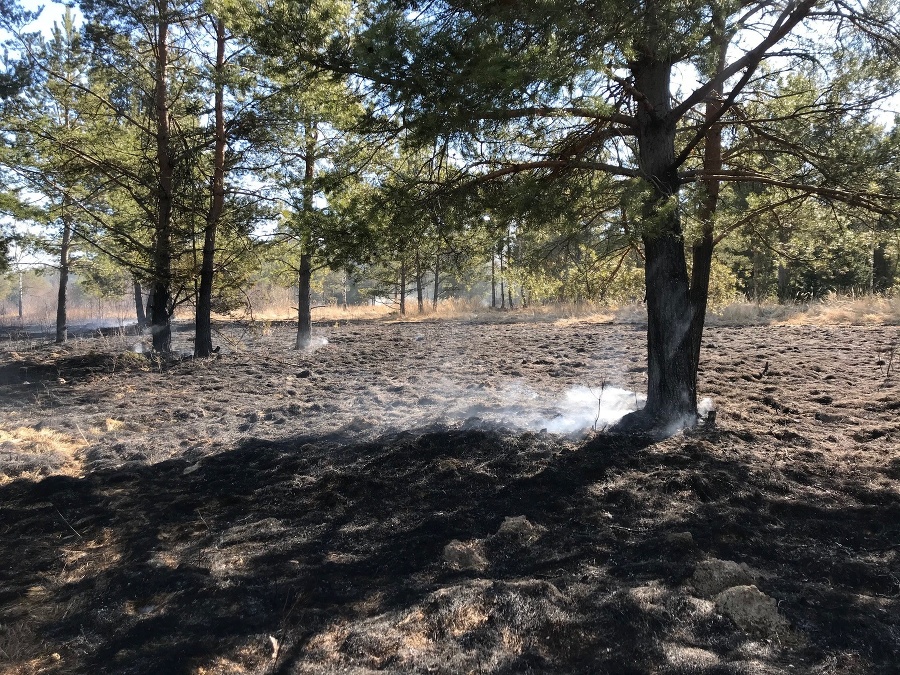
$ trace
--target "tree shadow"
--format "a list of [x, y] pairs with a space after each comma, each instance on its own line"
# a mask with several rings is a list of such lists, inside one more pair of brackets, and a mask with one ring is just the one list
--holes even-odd
[[[656, 449], [648, 438], [606, 434], [578, 444], [551, 435], [478, 429], [428, 428], [355, 443], [336, 437], [299, 437], [277, 442], [246, 439], [239, 448], [190, 465], [180, 460], [93, 473], [81, 479], [51, 477], [37, 483], [19, 481], [0, 488], [2, 506], [0, 622], [28, 624], [38, 653], [61, 657], [48, 666], [59, 672], [233, 672], [321, 672], [368, 669], [395, 672], [646, 672], [738, 673], [750, 639], [715, 612], [702, 611], [683, 588], [700, 558], [719, 557], [747, 562], [766, 574], [758, 585], [782, 601], [782, 611], [807, 638], [794, 654], [798, 664], [818, 663], [837, 650], [856, 651], [876, 673], [897, 662], [897, 588], [890, 579], [890, 550], [866, 557], [859, 554], [897, 541], [900, 504], [896, 494], [858, 485], [851, 502], [828, 505], [797, 502], [795, 485], [716, 452], [714, 443], [692, 441]], [[444, 547], [454, 539], [481, 552], [485, 566], [456, 569], [444, 560]], [[504, 519], [524, 515], [536, 530], [504, 532]], [[667, 516], [666, 501], [689, 500], [691, 507]], [[859, 599], [871, 596], [888, 615], [869, 617], [875, 606]], [[677, 645], [691, 642], [699, 653], [679, 656]], [[672, 534], [691, 532], [690, 544]]]

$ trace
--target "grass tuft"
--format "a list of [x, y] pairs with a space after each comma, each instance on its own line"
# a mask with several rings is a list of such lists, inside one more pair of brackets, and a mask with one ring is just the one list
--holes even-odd
[[75, 477], [82, 475], [83, 465], [79, 452], [88, 445], [84, 439], [52, 430], [21, 426], [13, 429], [0, 428], [0, 455], [4, 455], [0, 475], [0, 486], [19, 478], [37, 479], [52, 474], [57, 474]]

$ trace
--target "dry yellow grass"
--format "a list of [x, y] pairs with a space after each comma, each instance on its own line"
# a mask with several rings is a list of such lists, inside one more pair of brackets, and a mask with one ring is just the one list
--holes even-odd
[[125, 422], [111, 418], [107, 418], [105, 421], [105, 427], [107, 432], [112, 432], [121, 429], [125, 426]]
[[829, 298], [811, 305], [803, 314], [796, 314], [783, 321], [788, 324], [807, 324], [818, 325], [833, 324], [868, 325], [900, 325], [900, 297], [889, 298], [874, 296], [855, 298], [841, 298], [837, 297]]
[[707, 323], [711, 325], [768, 325], [772, 324], [791, 325], [900, 325], [900, 298], [890, 298], [875, 296], [844, 298], [837, 296], [832, 296], [807, 305], [784, 305], [771, 302], [754, 303], [750, 302], [735, 302], [711, 312], [708, 316]]
[[5, 470], [0, 473], [0, 486], [18, 478], [36, 479], [49, 473], [73, 476], [80, 476], [84, 468], [79, 452], [88, 444], [84, 439], [48, 429], [36, 429], [31, 427], [22, 426], [10, 429], [0, 427], [0, 455], [15, 456], [19, 461], [4, 464]]
[[[646, 307], [640, 303], [613, 305], [587, 301], [575, 303], [553, 303], [495, 311], [477, 300], [452, 298], [440, 301], [436, 310], [427, 302], [423, 313], [418, 313], [415, 301], [408, 302], [406, 315], [401, 317], [396, 308], [385, 305], [351, 305], [346, 308], [336, 305], [314, 308], [312, 320], [320, 322], [337, 322], [350, 320], [393, 321], [413, 322], [438, 319], [455, 320], [483, 319], [489, 317], [498, 322], [553, 322], [561, 326], [579, 323], [646, 323]], [[768, 301], [760, 302], [737, 301], [710, 309], [707, 316], [707, 325], [733, 326], [782, 324], [791, 325], [900, 325], [900, 298], [870, 297], [844, 298], [833, 296], [807, 305], [793, 304], [786, 305]], [[261, 312], [255, 312], [252, 318], [261, 323], [295, 320], [294, 309], [271, 307]]]

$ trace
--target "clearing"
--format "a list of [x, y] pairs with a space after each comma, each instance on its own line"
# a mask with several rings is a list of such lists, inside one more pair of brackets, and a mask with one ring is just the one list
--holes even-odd
[[[157, 362], [139, 353], [147, 338], [123, 335], [74, 340], [62, 347], [15, 335], [0, 345], [0, 671], [7, 673], [646, 673], [718, 675], [733, 673], [896, 674], [900, 657], [900, 359], [897, 327], [837, 326], [710, 327], [704, 343], [700, 391], [716, 404], [716, 425], [660, 441], [603, 433], [605, 423], [633, 405], [645, 381], [644, 327], [579, 320], [514, 322], [493, 319], [341, 322], [315, 326], [318, 348], [305, 354], [290, 350], [293, 327], [279, 324], [221, 324], [218, 359]], [[189, 326], [177, 326], [176, 347], [189, 351]]]

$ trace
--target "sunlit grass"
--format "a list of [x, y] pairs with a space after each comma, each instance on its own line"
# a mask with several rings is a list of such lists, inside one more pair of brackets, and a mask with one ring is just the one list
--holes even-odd
[[52, 473], [71, 476], [80, 476], [84, 468], [80, 455], [80, 450], [87, 446], [87, 441], [81, 437], [73, 436], [49, 429], [36, 429], [31, 427], [22, 426], [10, 429], [0, 427], [0, 455], [7, 455], [3, 464], [4, 471], [0, 471], [0, 486], [18, 478], [36, 479]]

